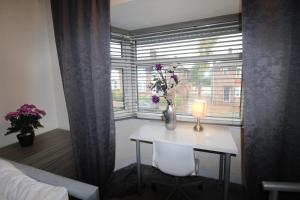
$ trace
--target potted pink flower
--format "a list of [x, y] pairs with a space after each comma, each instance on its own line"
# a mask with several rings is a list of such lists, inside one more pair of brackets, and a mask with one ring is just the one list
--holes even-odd
[[10, 121], [11, 127], [9, 127], [7, 133], [4, 135], [7, 135], [13, 133], [18, 132], [17, 137], [21, 146], [24, 147], [32, 145], [34, 140], [35, 135], [34, 130], [38, 128], [43, 127], [39, 121], [42, 117], [46, 115], [46, 112], [35, 107], [37, 106], [34, 105], [24, 104], [16, 111], [7, 113], [5, 117], [5, 120]]

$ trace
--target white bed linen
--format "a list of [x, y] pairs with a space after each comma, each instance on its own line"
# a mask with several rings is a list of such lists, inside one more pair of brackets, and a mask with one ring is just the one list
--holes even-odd
[[54, 186], [39, 182], [27, 176], [20, 171], [7, 161], [0, 159], [0, 200], [59, 200], [68, 200], [68, 194], [66, 188]]

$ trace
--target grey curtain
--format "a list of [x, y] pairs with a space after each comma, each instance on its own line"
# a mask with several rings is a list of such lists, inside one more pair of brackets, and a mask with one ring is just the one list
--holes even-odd
[[300, 2], [291, 0], [243, 0], [243, 54], [244, 66], [243, 71], [244, 105], [244, 110], [245, 176], [248, 198], [257, 200], [266, 198], [267, 193], [262, 191], [261, 181], [265, 180], [276, 181], [296, 181], [300, 182], [300, 77], [300, 42], [299, 38], [300, 34]]
[[114, 168], [115, 144], [115, 130], [113, 116], [110, 75], [111, 71], [110, 60], [110, 4], [109, 0], [52, 0], [51, 4], [56, 43], [68, 112], [77, 174], [79, 179], [88, 183], [100, 186], [102, 192], [106, 182]]

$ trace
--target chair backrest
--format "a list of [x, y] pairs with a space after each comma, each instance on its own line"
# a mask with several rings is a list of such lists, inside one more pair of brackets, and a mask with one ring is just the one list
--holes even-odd
[[175, 144], [159, 141], [154, 141], [153, 144], [153, 165], [163, 172], [174, 176], [186, 176], [190, 175], [195, 172], [195, 162], [194, 151], [192, 146], [185, 145]]

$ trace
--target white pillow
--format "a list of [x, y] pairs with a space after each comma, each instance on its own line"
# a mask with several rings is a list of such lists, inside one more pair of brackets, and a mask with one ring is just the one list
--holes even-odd
[[66, 189], [62, 187], [58, 187], [39, 182], [27, 176], [20, 171], [10, 163], [0, 158], [0, 199], [11, 200], [68, 200], [68, 194]]

